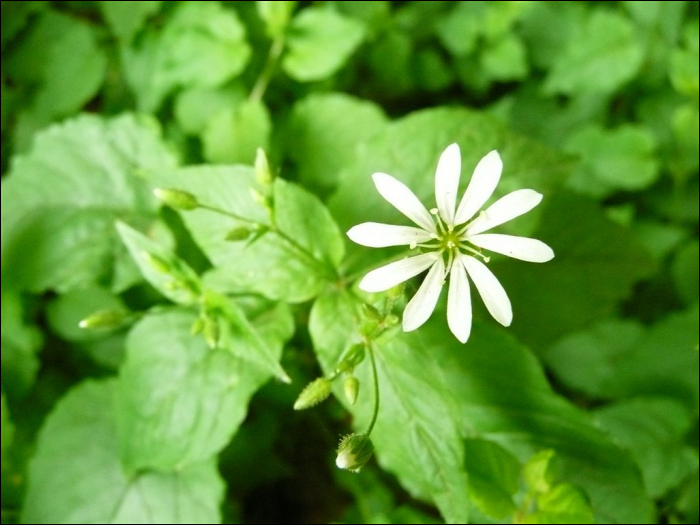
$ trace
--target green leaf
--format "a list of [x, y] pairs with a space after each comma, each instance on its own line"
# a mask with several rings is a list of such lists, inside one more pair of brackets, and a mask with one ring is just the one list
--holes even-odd
[[288, 41], [288, 50], [282, 62], [283, 69], [292, 78], [301, 82], [306, 82], [322, 80], [332, 75], [340, 69], [364, 40], [364, 28], [362, 24], [351, 18], [342, 15], [331, 9], [323, 8], [307, 8], [300, 12], [292, 21], [289, 28]]
[[286, 138], [285, 149], [296, 166], [300, 179], [307, 185], [324, 190], [334, 189], [339, 178], [340, 171], [354, 159], [358, 145], [370, 137], [383, 131], [387, 120], [381, 108], [370, 102], [339, 93], [311, 94], [295, 104]]
[[523, 478], [530, 492], [539, 494], [549, 492], [552, 488], [557, 475], [556, 470], [556, 454], [554, 450], [545, 450], [532, 456], [523, 467]]
[[[375, 344], [381, 391], [380, 415], [372, 438], [378, 458], [383, 468], [395, 474], [406, 489], [415, 497], [432, 500], [449, 523], [466, 523], [468, 519], [467, 477], [463, 467], [464, 455], [463, 444], [455, 424], [454, 402], [449, 389], [444, 387], [437, 365], [430, 354], [421, 352], [398, 339]], [[355, 325], [359, 304], [347, 293], [331, 293], [318, 298], [312, 309], [310, 327], [316, 353], [326, 373], [334, 370], [342, 353], [350, 343], [359, 338]], [[357, 430], [363, 430], [370, 419], [372, 411], [372, 395], [362, 394], [352, 409]], [[355, 370], [362, 385], [372, 385], [372, 380], [368, 360]], [[341, 391], [335, 393], [339, 400], [344, 399]]]
[[122, 54], [124, 72], [141, 110], [154, 111], [160, 107], [164, 99], [178, 87], [220, 87], [239, 75], [247, 64], [252, 50], [246, 41], [245, 27], [239, 19], [235, 11], [225, 8], [218, 2], [196, 3], [185, 2], [178, 5], [161, 32], [152, 31], [146, 34], [143, 40], [133, 47], [124, 48]]
[[519, 523], [536, 524], [560, 524], [564, 523], [581, 524], [594, 524], [596, 521], [592, 512], [585, 494], [571, 484], [560, 484], [547, 493], [542, 494], [537, 497], [538, 510], [527, 516]]
[[698, 379], [698, 306], [686, 312], [672, 315], [648, 329], [635, 321], [606, 321], [589, 330], [569, 335], [543, 354], [545, 362], [565, 385], [599, 399], [617, 399], [643, 395], [655, 395], [673, 397], [683, 402], [691, 409], [698, 410]]
[[[251, 361], [260, 359], [253, 352], [271, 351], [279, 358], [284, 343], [293, 330], [287, 309], [279, 307], [269, 312], [274, 322], [264, 316], [259, 335], [250, 325], [228, 317], [230, 326], [224, 326], [222, 339], [231, 343], [231, 347], [209, 348], [201, 337], [190, 335], [190, 329], [197, 318], [194, 314], [178, 311], [149, 315], [132, 330], [127, 341], [127, 358], [121, 372], [117, 389], [117, 417], [123, 461], [131, 473], [146, 468], [168, 471], [205, 460], [220, 452], [229, 442], [246, 416], [248, 404], [253, 394], [270, 379], [272, 374]], [[263, 350], [251, 340], [269, 348]]]
[[[238, 227], [251, 226], [250, 222], [242, 221], [206, 210], [197, 210], [183, 214], [183, 218], [197, 243], [215, 266], [205, 277], [205, 284], [222, 293], [258, 293], [270, 299], [295, 303], [307, 301], [322, 292], [330, 280], [336, 278], [334, 267], [344, 257], [342, 236], [330, 214], [318, 199], [301, 188], [281, 179], [276, 179], [273, 188], [277, 225], [284, 238], [271, 230], [252, 243], [226, 241], [227, 233]], [[264, 209], [251, 198], [251, 189], [256, 187], [253, 168], [238, 166], [188, 168], [174, 172], [153, 174], [151, 181], [155, 186], [166, 185], [192, 192], [204, 204], [228, 211], [254, 222], [270, 226]]]
[[116, 227], [120, 236], [140, 270], [143, 277], [163, 295], [175, 303], [185, 305], [193, 305], [197, 303], [201, 294], [201, 286], [199, 277], [185, 262], [170, 251], [124, 223], [118, 221]]
[[675, 400], [660, 398], [641, 398], [620, 402], [597, 410], [595, 417], [602, 427], [611, 433], [620, 444], [631, 451], [642, 471], [649, 496], [658, 499], [677, 486], [698, 468], [698, 453], [686, 444], [686, 437], [691, 427], [691, 415], [684, 405]]
[[141, 170], [156, 170], [173, 169], [175, 161], [169, 150], [164, 146], [154, 121], [127, 115], [106, 121], [93, 116], [83, 116], [52, 127], [37, 135], [30, 153], [15, 158], [8, 177], [2, 180], [2, 270], [12, 275], [16, 287], [36, 292], [52, 289], [65, 291], [92, 283], [109, 275], [114, 248], [117, 242], [113, 227], [114, 218], [143, 218], [155, 213], [155, 200], [142, 180], [137, 176]]
[[106, 21], [114, 35], [124, 44], [129, 44], [137, 33], [141, 30], [149, 18], [160, 11], [162, 3], [160, 0], [141, 0], [137, 1], [101, 1], [99, 5], [102, 15]]
[[527, 75], [529, 71], [526, 55], [526, 50], [522, 40], [516, 36], [512, 35], [499, 39], [498, 41], [486, 48], [481, 56], [481, 63], [485, 72], [491, 80], [504, 82], [524, 79]]
[[1, 398], [1, 454], [3, 468], [6, 463], [6, 453], [12, 445], [15, 430], [11, 419], [4, 392], [3, 391]]
[[208, 121], [202, 134], [205, 159], [211, 163], [232, 164], [253, 164], [258, 148], [268, 149], [272, 125], [269, 111], [262, 102], [246, 100], [215, 115]]
[[465, 444], [465, 463], [466, 469], [469, 474], [469, 495], [472, 501], [486, 514], [496, 519], [503, 519], [513, 514], [516, 509], [513, 498], [519, 487], [519, 480], [521, 467], [518, 459], [505, 449], [493, 442], [481, 439], [466, 439]]
[[658, 179], [660, 166], [656, 156], [656, 142], [652, 133], [644, 127], [629, 125], [624, 125], [609, 131], [595, 124], [584, 128], [571, 135], [564, 146], [567, 151], [580, 157], [582, 164], [569, 183], [581, 193], [599, 196], [601, 183], [607, 194], [616, 190], [637, 191], [649, 187]]
[[576, 94], [590, 92], [612, 93], [634, 77], [641, 67], [643, 60], [643, 48], [635, 36], [633, 24], [625, 17], [612, 11], [596, 8], [581, 30], [569, 36], [568, 44], [555, 61], [543, 87], [549, 93]]
[[41, 1], [26, 1], [24, 2], [4, 2], [0, 4], [2, 9], [0, 19], [2, 21], [1, 32], [1, 43], [4, 50], [6, 44], [17, 36], [27, 24], [32, 14], [40, 10], [45, 6], [45, 2]]
[[145, 471], [129, 477], [124, 473], [119, 457], [119, 445], [114, 420], [115, 382], [84, 382], [62, 399], [47, 420], [39, 436], [36, 454], [30, 463], [27, 493], [22, 519], [22, 523], [147, 523], [220, 523], [219, 506], [224, 496], [224, 485], [217, 472], [215, 461], [211, 460], [176, 471], [161, 473]]
[[446, 62], [441, 53], [434, 49], [429, 48], [419, 52], [415, 59], [415, 63], [414, 67], [415, 71], [417, 85], [429, 92], [438, 92], [447, 89], [455, 81], [451, 66]]
[[669, 65], [669, 74], [672, 85], [678, 92], [689, 97], [694, 97], [697, 102], [700, 89], [700, 66], [698, 63], [698, 50], [692, 50], [678, 49], [673, 52]]
[[579, 330], [605, 318], [616, 310], [618, 303], [629, 296], [636, 282], [652, 274], [655, 267], [653, 260], [630, 232], [609, 220], [595, 203], [579, 196], [564, 193], [546, 197], [542, 205], [541, 227], [531, 235], [547, 243], [555, 251], [555, 259], [545, 264], [524, 266], [521, 261], [503, 260], [494, 265], [494, 272], [503, 285], [513, 303], [514, 319], [512, 331], [539, 353], [561, 336], [575, 330]]
[[34, 385], [40, 365], [39, 359], [37, 355], [42, 345], [42, 336], [40, 331], [35, 327], [27, 323], [21, 297], [17, 294], [8, 290], [4, 281], [2, 286], [1, 307], [2, 347], [1, 354], [2, 384], [5, 392], [14, 397], [24, 397]]
[[442, 371], [441, 388], [450, 391], [459, 403], [457, 413], [452, 416], [460, 425], [462, 434], [493, 440], [517, 456], [522, 462], [530, 459], [533, 453], [546, 449], [555, 451], [559, 469], [558, 480], [581, 487], [589, 497], [598, 523], [645, 523], [652, 519], [653, 506], [646, 497], [641, 479], [633, 461], [596, 426], [590, 417], [553, 392], [538, 362], [529, 351], [504, 334], [502, 329], [492, 329], [483, 324], [475, 324], [467, 347], [448, 336], [444, 309], [435, 313], [431, 321], [414, 334], [401, 336], [411, 345], [413, 354], [423, 353], [432, 357]]
[[699, 297], [698, 289], [700, 285], [698, 282], [700, 273], [699, 268], [700, 255], [699, 254], [700, 248], [697, 240], [689, 242], [676, 253], [672, 263], [672, 274], [677, 293], [684, 303], [690, 306], [698, 303]]
[[453, 55], [457, 57], [468, 55], [475, 50], [479, 37], [482, 33], [485, 16], [484, 4], [480, 2], [458, 2], [450, 12], [437, 21], [437, 35], [444, 47]]
[[190, 135], [198, 135], [202, 134], [211, 120], [221, 113], [238, 106], [246, 98], [242, 86], [237, 85], [232, 87], [218, 88], [189, 88], [182, 91], [176, 98], [174, 111], [176, 120], [183, 131]]

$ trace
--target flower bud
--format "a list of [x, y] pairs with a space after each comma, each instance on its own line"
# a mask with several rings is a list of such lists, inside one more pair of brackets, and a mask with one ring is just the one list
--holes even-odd
[[338, 449], [336, 464], [339, 468], [355, 472], [359, 472], [372, 457], [374, 448], [372, 442], [366, 434], [352, 434], [343, 438]]
[[327, 399], [331, 392], [331, 383], [328, 379], [321, 377], [308, 384], [299, 396], [294, 405], [294, 410], [304, 410], [317, 405]]
[[206, 342], [211, 349], [215, 349], [219, 346], [220, 333], [220, 329], [218, 319], [214, 318], [208, 315], [204, 320], [203, 331], [203, 335]]
[[175, 209], [186, 211], [190, 211], [199, 208], [200, 205], [196, 197], [190, 193], [185, 191], [174, 189], [161, 189], [159, 188], [154, 190], [154, 195], [161, 201], [168, 206]]
[[371, 305], [366, 303], [362, 303], [362, 309], [363, 315], [368, 319], [379, 321], [381, 321], [383, 318], [382, 314], [380, 313], [378, 309]]
[[269, 186], [273, 180], [273, 176], [270, 169], [267, 157], [264, 150], [258, 147], [255, 162], [255, 173], [257, 182], [262, 186]]
[[355, 344], [348, 349], [342, 357], [337, 369], [338, 373], [350, 372], [364, 360], [366, 354], [366, 350], [364, 344]]
[[225, 238], [226, 241], [235, 242], [242, 241], [248, 239], [253, 232], [249, 227], [242, 226], [233, 229], [228, 232]]
[[392, 315], [388, 315], [385, 319], [384, 322], [387, 327], [393, 327], [399, 324], [400, 320], [401, 319], [397, 316], [393, 314], [390, 314]]
[[359, 390], [360, 384], [358, 379], [354, 376], [348, 376], [344, 381], [343, 387], [345, 396], [348, 401], [351, 405], [355, 404], [358, 397]]
[[117, 328], [123, 324], [127, 317], [127, 313], [123, 311], [106, 309], [97, 312], [80, 321], [78, 326], [82, 329], [112, 329]]

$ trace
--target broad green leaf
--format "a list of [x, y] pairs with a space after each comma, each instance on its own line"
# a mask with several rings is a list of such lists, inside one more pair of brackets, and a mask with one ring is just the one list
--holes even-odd
[[554, 249], [555, 258], [545, 264], [525, 264], [520, 261], [501, 259], [494, 267], [494, 272], [505, 288], [513, 304], [514, 318], [511, 330], [538, 353], [564, 334], [584, 328], [614, 312], [619, 302], [629, 296], [635, 283], [651, 274], [655, 266], [653, 259], [628, 231], [607, 219], [596, 204], [579, 196], [564, 193], [546, 197], [542, 205], [540, 228], [530, 236], [544, 241]]
[[663, 259], [677, 248], [688, 236], [688, 232], [681, 227], [666, 223], [654, 221], [648, 221], [639, 220], [634, 226], [634, 230], [637, 238], [647, 249], [649, 253], [659, 260]]
[[545, 450], [532, 456], [523, 467], [522, 476], [529, 492], [537, 494], [549, 492], [553, 487], [557, 475], [556, 466], [556, 454], [554, 450]]
[[689, 478], [682, 488], [675, 504], [675, 510], [680, 516], [672, 522], [679, 523], [693, 524], [699, 521], [699, 480], [698, 471], [694, 475]]
[[202, 292], [199, 277], [185, 262], [170, 251], [123, 222], [117, 222], [116, 228], [121, 239], [128, 249], [133, 259], [138, 266], [144, 278], [163, 295], [175, 303], [185, 305], [196, 305]]
[[183, 90], [176, 98], [174, 110], [176, 119], [182, 130], [189, 135], [199, 135], [203, 133], [212, 118], [231, 108], [237, 107], [244, 100], [245, 95], [241, 86], [237, 85], [233, 87], [217, 88], [191, 88]]
[[403, 336], [411, 345], [413, 353], [429, 354], [443, 373], [442, 385], [459, 401], [458, 413], [452, 416], [460, 423], [462, 434], [492, 440], [513, 453], [523, 462], [537, 452], [547, 448], [555, 451], [559, 468], [558, 481], [573, 484], [585, 491], [589, 497], [598, 523], [645, 523], [652, 519], [652, 505], [645, 495], [641, 478], [633, 461], [596, 426], [590, 417], [553, 392], [538, 362], [530, 352], [504, 333], [481, 324], [475, 324], [467, 346], [462, 345], [447, 333], [444, 309], [435, 313], [432, 320], [413, 335]]
[[155, 202], [146, 185], [138, 176], [141, 170], [156, 170], [173, 169], [176, 160], [162, 142], [154, 120], [126, 115], [110, 120], [104, 120], [94, 116], [83, 116], [52, 127], [38, 134], [29, 153], [15, 158], [8, 177], [2, 180], [2, 270], [12, 276], [15, 287], [37, 292], [52, 289], [64, 291], [92, 283], [109, 275], [114, 247], [117, 242], [113, 224], [117, 217], [125, 219], [147, 218], [155, 212]]
[[203, 130], [202, 137], [205, 158], [208, 162], [224, 164], [253, 164], [258, 147], [267, 150], [272, 126], [270, 114], [265, 105], [259, 101], [250, 101], [246, 100], [217, 114], [210, 119]]
[[27, 494], [22, 519], [23, 523], [49, 524], [54, 523], [140, 523], [145, 524], [168, 523], [179, 524], [220, 523], [219, 506], [224, 496], [224, 484], [218, 474], [215, 461], [211, 460], [175, 471], [160, 473], [143, 471], [129, 477], [124, 473], [119, 456], [119, 445], [114, 421], [115, 409], [114, 405], [115, 385], [113, 381], [101, 382], [86, 382], [69, 392], [58, 404], [40, 432], [36, 453], [29, 466]]
[[656, 142], [651, 132], [643, 127], [627, 125], [611, 130], [607, 130], [595, 125], [580, 130], [571, 135], [564, 146], [567, 151], [580, 157], [581, 165], [569, 183], [581, 193], [599, 196], [598, 192], [601, 185], [610, 193], [616, 190], [635, 191], [649, 187], [658, 179], [660, 166], [656, 156]]
[[697, 410], [698, 404], [698, 306], [686, 312], [674, 314], [647, 329], [635, 321], [606, 321], [589, 330], [569, 335], [553, 346], [543, 356], [545, 362], [566, 386], [598, 399], [617, 399], [643, 395], [655, 395], [673, 397], [683, 402], [691, 409]]
[[676, 49], [672, 55], [669, 67], [669, 74], [671, 82], [675, 89], [680, 93], [689, 97], [694, 97], [697, 102], [700, 89], [700, 67], [698, 57], [699, 55], [697, 50]]
[[2, 349], [1, 353], [2, 361], [2, 384], [5, 392], [14, 397], [24, 397], [34, 385], [40, 364], [37, 354], [42, 344], [42, 336], [39, 330], [27, 322], [21, 298], [17, 293], [8, 290], [3, 282], [1, 305]]
[[287, 309], [278, 307], [269, 313], [275, 319], [272, 324], [265, 316], [258, 335], [249, 324], [230, 319], [230, 326], [222, 326], [222, 339], [232, 344], [230, 349], [225, 344], [211, 350], [201, 337], [189, 334], [196, 317], [193, 313], [177, 311], [149, 315], [133, 329], [127, 341], [127, 358], [121, 372], [117, 388], [117, 415], [122, 458], [130, 473], [146, 468], [167, 471], [206, 460], [221, 451], [229, 442], [246, 416], [248, 404], [253, 394], [270, 379], [271, 373], [252, 362], [257, 356], [241, 359], [241, 355], [262, 351], [250, 341], [259, 341], [278, 357], [293, 329]]
[[484, 2], [460, 2], [454, 4], [454, 9], [437, 21], [437, 35], [444, 47], [456, 57], [468, 55], [475, 50], [479, 37], [483, 31], [483, 24], [485, 16]]
[[675, 255], [672, 265], [672, 273], [677, 293], [682, 300], [688, 305], [697, 304], [699, 298], [698, 289], [700, 285], [698, 282], [700, 273], [699, 268], [699, 245], [697, 240], [688, 243], [679, 250]]
[[466, 469], [469, 474], [469, 497], [484, 513], [496, 519], [502, 519], [512, 515], [516, 509], [513, 497], [518, 490], [521, 466], [517, 458], [496, 443], [481, 439], [466, 439], [465, 444], [465, 463]]
[[576, 94], [590, 91], [608, 93], [614, 92], [636, 75], [643, 62], [643, 48], [635, 36], [633, 24], [623, 15], [603, 9], [595, 9], [583, 27], [578, 31], [570, 35], [565, 49], [559, 54], [552, 67], [544, 85], [546, 91], [550, 93]]
[[379, 107], [369, 102], [338, 93], [324, 93], [311, 95], [295, 104], [285, 141], [285, 147], [291, 160], [295, 163], [300, 179], [307, 185], [324, 190], [331, 190], [336, 186], [340, 171], [355, 158], [357, 145], [374, 135], [383, 132], [387, 118]]
[[541, 494], [537, 497], [537, 511], [527, 516], [516, 523], [537, 524], [560, 524], [564, 523], [581, 524], [594, 524], [596, 521], [592, 512], [585, 494], [571, 484], [560, 484], [547, 493]]
[[161, 10], [162, 1], [158, 0], [120, 1], [112, 1], [108, 0], [99, 2], [100, 9], [105, 20], [108, 24], [113, 34], [124, 44], [129, 44], [144, 25], [149, 18]]
[[[464, 450], [456, 424], [454, 401], [440, 374], [437, 364], [429, 353], [418, 351], [399, 339], [393, 341], [379, 342], [375, 345], [381, 392], [381, 404], [378, 422], [372, 436], [378, 460], [383, 468], [395, 474], [406, 489], [415, 497], [432, 501], [437, 506], [448, 523], [466, 523], [469, 515], [469, 505], [467, 495], [467, 477], [463, 467]], [[343, 351], [360, 336], [356, 333], [356, 320], [359, 303], [347, 292], [326, 294], [317, 300], [311, 312], [310, 328], [316, 353], [324, 369], [328, 372], [334, 370]], [[370, 420], [372, 410], [371, 377], [369, 363], [367, 359], [356, 371], [364, 390], [353, 410], [356, 430], [363, 431]], [[343, 399], [342, 392], [337, 392], [339, 399]]]
[[640, 398], [620, 402], [597, 410], [595, 416], [601, 427], [610, 432], [620, 444], [631, 451], [642, 471], [649, 496], [658, 499], [677, 486], [698, 468], [698, 452], [685, 444], [691, 425], [691, 415], [685, 406], [677, 401], [661, 398]]
[[524, 79], [527, 75], [529, 70], [526, 55], [526, 50], [522, 40], [516, 36], [512, 35], [500, 39], [486, 48], [481, 55], [481, 63], [485, 72], [491, 80], [504, 82]]
[[415, 59], [414, 67], [416, 80], [416, 84], [428, 92], [437, 92], [442, 91], [450, 87], [455, 81], [454, 74], [451, 66], [437, 49], [428, 48], [418, 53]]
[[696, 104], [690, 103], [677, 108], [674, 112], [673, 117], [672, 126], [676, 144], [676, 148], [670, 161], [671, 167], [674, 173], [679, 180], [684, 181], [691, 179], [694, 174], [698, 171], [700, 144], [700, 115]]
[[[334, 267], [344, 257], [342, 236], [330, 214], [317, 198], [294, 184], [277, 178], [273, 190], [276, 212], [276, 224], [283, 236], [271, 231], [251, 243], [226, 241], [226, 235], [235, 228], [251, 224], [206, 210], [197, 210], [183, 214], [183, 218], [197, 243], [216, 267], [205, 276], [205, 284], [222, 293], [259, 293], [270, 299], [295, 303], [307, 301], [322, 292], [330, 280], [336, 279]], [[234, 213], [240, 217], [262, 224], [268, 224], [269, 220], [263, 207], [253, 201], [250, 190], [257, 186], [252, 168], [239, 167], [204, 167], [190, 168], [168, 173], [154, 173], [150, 179], [153, 184], [190, 191], [198, 197], [201, 203]]]
[[251, 53], [250, 47], [246, 40], [246, 31], [235, 11], [225, 8], [218, 2], [195, 3], [185, 2], [177, 5], [173, 14], [161, 31], [150, 30], [139, 43], [123, 49], [122, 58], [124, 72], [131, 88], [137, 98], [139, 109], [146, 111], [158, 110], [166, 97], [179, 87], [220, 87], [240, 74], [247, 64]]
[[362, 24], [331, 9], [325, 8], [307, 8], [294, 17], [290, 25], [287, 44], [289, 49], [283, 59], [282, 66], [285, 72], [294, 79], [301, 82], [306, 82], [322, 80], [332, 75], [340, 69], [363, 41], [364, 29]]
[[15, 429], [11, 419], [4, 392], [2, 394], [0, 407], [1, 409], [1, 450], [2, 462], [3, 468], [6, 463], [5, 460], [7, 450], [11, 447], [14, 437]]
[[296, 1], [262, 1], [256, 1], [257, 12], [265, 24], [267, 35], [274, 39], [282, 37], [286, 29], [294, 9], [297, 3]]

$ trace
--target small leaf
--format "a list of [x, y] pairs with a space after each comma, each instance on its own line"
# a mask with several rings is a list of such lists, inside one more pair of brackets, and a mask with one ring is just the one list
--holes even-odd
[[99, 2], [99, 7], [113, 34], [124, 44], [129, 44], [137, 33], [143, 27], [147, 20], [161, 9], [162, 1], [156, 0], [120, 1], [114, 1], [104, 0]]
[[288, 50], [282, 64], [284, 71], [297, 81], [304, 82], [323, 80], [339, 70], [362, 42], [364, 35], [364, 29], [362, 24], [333, 10], [325, 8], [306, 8], [293, 19], [289, 29]]
[[257, 148], [267, 148], [269, 141], [272, 125], [269, 111], [262, 102], [246, 100], [215, 115], [208, 122], [202, 134], [205, 158], [212, 163], [253, 165]]
[[537, 524], [551, 524], [572, 523], [584, 525], [597, 523], [584, 492], [569, 484], [560, 484], [549, 491], [538, 496], [537, 501], [538, 510], [518, 523]]
[[257, 10], [260, 17], [264, 22], [268, 36], [274, 39], [282, 36], [286, 29], [294, 9], [297, 3], [296, 1], [262, 1], [256, 1]]

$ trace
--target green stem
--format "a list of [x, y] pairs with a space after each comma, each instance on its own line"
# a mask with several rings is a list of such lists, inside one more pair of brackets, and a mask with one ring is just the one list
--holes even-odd
[[250, 93], [249, 101], [253, 102], [257, 102], [261, 101], [273, 75], [279, 58], [284, 50], [284, 35], [280, 35], [274, 39], [271, 46], [262, 71]]
[[232, 212], [210, 205], [200, 204], [200, 208], [232, 218], [252, 225], [259, 228], [261, 227], [270, 228], [269, 231], [275, 234], [286, 242], [296, 250], [323, 273], [329, 280], [336, 280], [338, 276], [334, 268], [319, 260], [305, 248], [279, 229], [274, 223], [270, 226], [261, 223], [244, 217]]
[[373, 374], [373, 379], [375, 394], [375, 399], [373, 415], [367, 431], [366, 431], [365, 435], [369, 437], [376, 423], [378, 417], [380, 401], [380, 391], [376, 361], [373, 348], [370, 342], [366, 342], [366, 347], [370, 357], [371, 366]]

